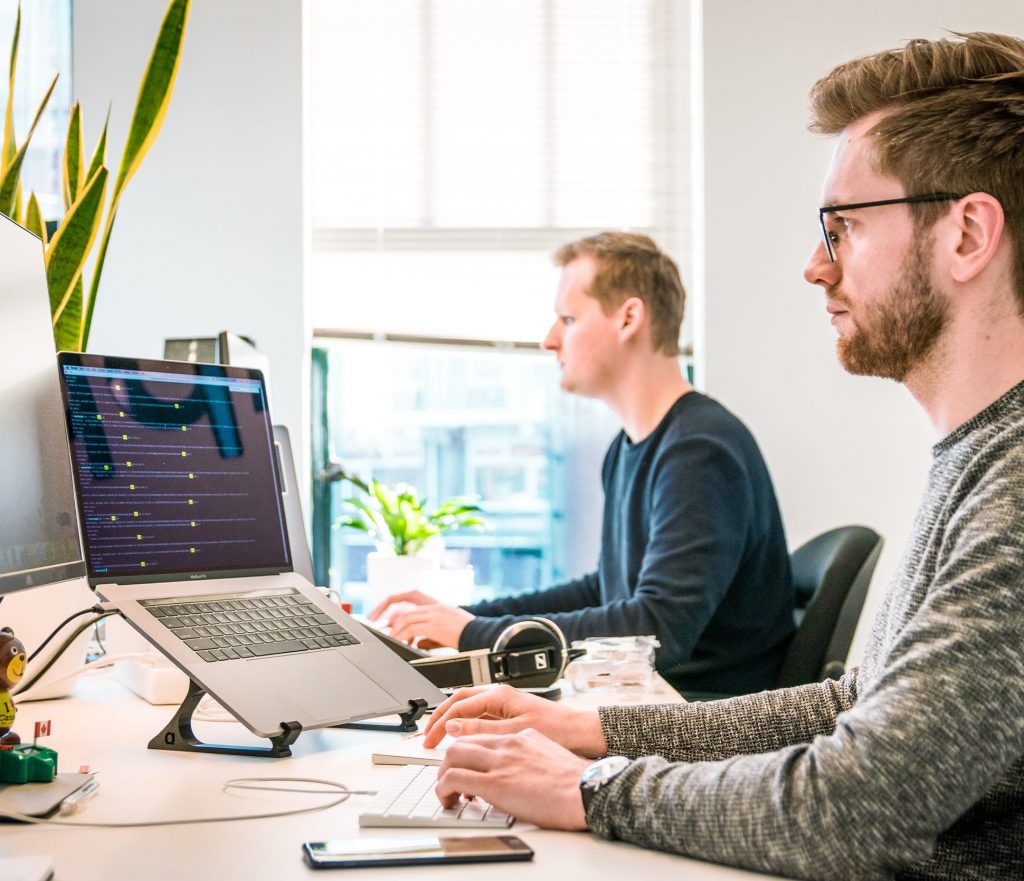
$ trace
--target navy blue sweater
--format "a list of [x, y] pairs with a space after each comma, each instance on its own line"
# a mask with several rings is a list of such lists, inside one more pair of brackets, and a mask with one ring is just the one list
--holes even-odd
[[460, 650], [489, 646], [504, 627], [520, 618], [541, 614], [557, 623], [568, 640], [597, 636], [655, 634], [662, 645], [655, 658], [659, 672], [680, 691], [740, 694], [772, 687], [784, 652], [793, 631], [793, 592], [784, 532], [770, 476], [752, 435], [737, 418], [715, 401], [695, 391], [680, 397], [649, 437], [633, 445], [622, 431], [612, 442], [601, 469], [605, 496], [601, 549], [597, 572], [548, 589], [466, 606], [477, 617], [466, 626], [460, 638]]

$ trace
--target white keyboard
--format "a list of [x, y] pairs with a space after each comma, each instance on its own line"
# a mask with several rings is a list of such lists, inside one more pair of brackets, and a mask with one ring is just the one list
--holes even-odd
[[434, 791], [438, 770], [438, 766], [408, 765], [389, 777], [386, 787], [380, 790], [368, 807], [359, 814], [360, 827], [438, 827], [461, 828], [507, 828], [514, 822], [514, 818], [479, 799], [461, 800], [453, 809], [443, 809]]

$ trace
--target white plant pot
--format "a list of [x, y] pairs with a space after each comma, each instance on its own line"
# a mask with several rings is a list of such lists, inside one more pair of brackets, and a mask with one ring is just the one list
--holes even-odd
[[364, 611], [368, 612], [391, 594], [412, 590], [426, 590], [425, 578], [427, 574], [439, 569], [439, 558], [417, 555], [397, 556], [374, 551], [367, 554], [367, 590], [364, 599]]
[[440, 568], [425, 573], [424, 580], [424, 590], [440, 602], [451, 605], [463, 606], [473, 602], [474, 580], [474, 569], [470, 564], [459, 568]]

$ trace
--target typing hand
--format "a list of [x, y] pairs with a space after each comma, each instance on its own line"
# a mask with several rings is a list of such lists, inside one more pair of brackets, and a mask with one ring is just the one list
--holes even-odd
[[405, 605], [396, 609], [390, 617], [390, 632], [392, 637], [411, 643], [415, 642], [425, 648], [444, 646], [457, 648], [461, 634], [466, 624], [475, 617], [461, 608], [437, 603], [430, 605]]
[[429, 605], [436, 604], [437, 600], [421, 591], [415, 590], [390, 595], [373, 609], [368, 616], [371, 621], [375, 621], [384, 616], [391, 606], [401, 603], [406, 603], [414, 605]]
[[513, 735], [481, 735], [460, 737], [449, 746], [439, 770], [436, 794], [446, 808], [455, 806], [460, 796], [479, 797], [503, 811], [544, 828], [571, 830], [588, 829], [579, 788], [580, 776], [590, 762], [570, 752], [534, 730], [528, 729]]
[[560, 746], [582, 755], [594, 757], [606, 754], [607, 748], [597, 712], [578, 710], [503, 685], [461, 689], [441, 703], [432, 715], [424, 730], [424, 747], [433, 748], [448, 734], [458, 737], [480, 734], [510, 734], [529, 729], [535, 729]]

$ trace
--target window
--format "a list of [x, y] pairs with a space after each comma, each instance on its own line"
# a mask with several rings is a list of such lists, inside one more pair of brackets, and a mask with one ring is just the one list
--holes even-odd
[[[69, 0], [34, 0], [20, 5], [22, 18], [14, 99], [14, 126], [18, 145], [22, 143], [40, 102], [55, 74], [59, 74], [57, 84], [32, 139], [22, 168], [21, 179], [25, 197], [35, 190], [45, 219], [58, 219], [64, 212], [61, 191], [61, 164], [71, 101], [71, 13]], [[0, 55], [4, 60], [4, 75], [0, 81], [0, 105], [6, 106], [9, 88], [9, 54], [18, 12], [18, 0], [0, 0]]]
[[[477, 491], [498, 525], [492, 534], [453, 536], [448, 544], [466, 552], [485, 591], [531, 589], [595, 566], [600, 516], [599, 458], [617, 426], [600, 405], [570, 399], [558, 390], [555, 364], [536, 346], [550, 325], [557, 275], [549, 256], [559, 244], [603, 228], [628, 228], [649, 233], [678, 258], [685, 277], [689, 254], [687, 4], [668, 0], [350, 0], [311, 0], [308, 8], [310, 205], [312, 233], [311, 304], [326, 432], [320, 452], [386, 482], [408, 479], [433, 498]], [[336, 488], [314, 505], [314, 554], [335, 585], [360, 583], [366, 547], [358, 535], [323, 531], [346, 491]], [[576, 499], [572, 541], [564, 534], [565, 498]], [[593, 466], [584, 474], [573, 469], [584, 460]]]

